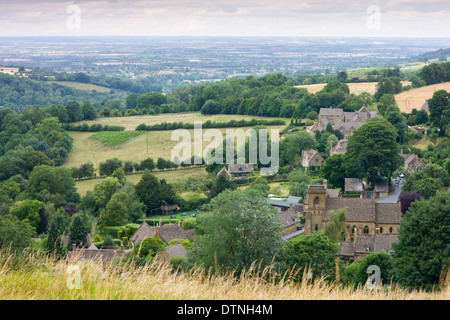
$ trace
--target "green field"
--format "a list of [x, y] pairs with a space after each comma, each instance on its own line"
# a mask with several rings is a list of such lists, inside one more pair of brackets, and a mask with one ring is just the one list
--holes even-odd
[[106, 87], [96, 85], [92, 84], [88, 84], [79, 82], [65, 81], [48, 81], [48, 83], [55, 83], [64, 86], [70, 87], [75, 89], [84, 90], [88, 90], [90, 91], [95, 90], [98, 92], [103, 93], [107, 93], [111, 91], [111, 89]]
[[[207, 172], [205, 171], [204, 167], [199, 167], [195, 168], [181, 169], [176, 170], [160, 171], [156, 170], [151, 173], [160, 179], [164, 179], [170, 183], [176, 182], [178, 180], [184, 180], [190, 178], [203, 178], [207, 176]], [[76, 186], [80, 195], [85, 195], [87, 191], [93, 191], [95, 185], [103, 180], [102, 178], [98, 178], [86, 180], [76, 181]], [[140, 180], [143, 174], [143, 173], [126, 175], [126, 180], [136, 185]]]
[[[155, 159], [160, 157], [166, 159], [171, 159], [172, 149], [180, 142], [171, 140], [173, 130], [167, 131], [150, 131], [137, 136], [130, 140], [113, 148], [106, 146], [101, 142], [90, 137], [98, 133], [86, 132], [69, 132], [74, 141], [72, 149], [66, 161], [63, 166], [69, 168], [83, 164], [90, 160], [98, 170], [99, 162], [116, 157], [123, 161], [141, 161], [149, 157]], [[218, 115], [214, 116], [203, 116], [199, 113], [184, 113], [178, 114], [151, 116], [125, 117], [123, 118], [103, 118], [96, 121], [98, 123], [113, 125], [124, 125], [123, 120], [129, 126], [133, 128], [147, 119], [147, 124], [152, 124], [165, 121], [171, 118], [175, 121], [191, 122], [196, 121], [205, 120], [228, 121], [234, 119], [239, 120], [244, 119], [249, 120], [256, 117], [248, 116]], [[194, 147], [194, 129], [187, 130], [191, 135], [191, 150], [193, 155]], [[285, 126], [268, 126], [267, 129], [277, 129], [281, 131]], [[203, 141], [203, 150], [206, 149], [211, 142]], [[225, 137], [226, 128], [221, 128], [220, 131]], [[241, 128], [232, 128], [247, 131], [248, 127]], [[91, 121], [88, 123], [94, 123], [95, 121]], [[288, 122], [290, 119], [284, 119]], [[268, 120], [269, 118], [261, 118]]]
[[92, 139], [100, 141], [103, 145], [110, 147], [113, 147], [121, 145], [127, 142], [127, 141], [144, 133], [145, 132], [139, 131], [101, 131], [89, 137]]
[[209, 120], [219, 122], [227, 122], [231, 120], [249, 120], [253, 119], [266, 120], [273, 120], [278, 119], [284, 120], [286, 124], [290, 123], [290, 118], [267, 117], [263, 117], [247, 115], [229, 115], [223, 114], [203, 116], [200, 112], [187, 112], [185, 113], [171, 113], [167, 114], [135, 116], [121, 117], [111, 117], [99, 118], [95, 120], [78, 122], [75, 124], [81, 124], [85, 122], [89, 125], [96, 124], [107, 125], [124, 126], [126, 131], [131, 131], [135, 130], [137, 126], [143, 123], [147, 125], [152, 125], [164, 122], [170, 123], [175, 122], [193, 123], [196, 121], [200, 121], [205, 122]]

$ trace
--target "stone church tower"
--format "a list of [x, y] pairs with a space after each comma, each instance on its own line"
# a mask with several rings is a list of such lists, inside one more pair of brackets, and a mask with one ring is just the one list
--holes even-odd
[[304, 212], [306, 213], [305, 234], [313, 233], [314, 232], [323, 230], [324, 226], [324, 221], [326, 209], [326, 198], [327, 196], [326, 185], [309, 185], [308, 188], [307, 199], [305, 199], [304, 208]]

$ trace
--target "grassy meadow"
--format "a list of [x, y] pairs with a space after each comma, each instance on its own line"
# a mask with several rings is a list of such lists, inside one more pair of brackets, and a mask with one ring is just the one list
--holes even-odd
[[[189, 178], [203, 178], [207, 176], [207, 172], [205, 171], [204, 167], [198, 167], [196, 168], [191, 168], [175, 170], [170, 170], [160, 171], [156, 170], [151, 173], [160, 179], [164, 179], [170, 183], [176, 182], [178, 180], [185, 180]], [[76, 185], [79, 195], [83, 196], [89, 191], [93, 191], [95, 185], [103, 180], [102, 178], [98, 178], [86, 180], [76, 181]], [[142, 172], [137, 174], [132, 174], [126, 176], [127, 181], [137, 185], [143, 174]]]
[[108, 93], [112, 90], [109, 88], [92, 84], [83, 83], [79, 82], [67, 81], [48, 81], [48, 83], [55, 83], [60, 85], [69, 87], [80, 90], [90, 90], [88, 91], [96, 90], [97, 92], [104, 93]]
[[[93, 162], [95, 168], [98, 169], [99, 163], [104, 160], [116, 157], [123, 161], [141, 161], [149, 157], [156, 160], [159, 157], [166, 159], [171, 159], [171, 154], [172, 150], [180, 141], [171, 141], [172, 131], [170, 130], [164, 131], [150, 131], [135, 137], [122, 144], [115, 147], [107, 147], [103, 143], [91, 138], [96, 134], [91, 132], [69, 132], [74, 141], [73, 147], [66, 161], [63, 166], [69, 168], [83, 164], [89, 160]], [[165, 114], [154, 116], [140, 116], [108, 118], [102, 118], [92, 121], [88, 121], [89, 125], [96, 123], [100, 123], [103, 125], [117, 125], [124, 126], [126, 130], [133, 131], [139, 124], [143, 123], [150, 125], [165, 122], [181, 121], [187, 123], [192, 123], [195, 121], [208, 121], [206, 120], [225, 122], [233, 119], [238, 120], [250, 120], [254, 118], [266, 120], [280, 118], [269, 118], [239, 115], [224, 115], [204, 116], [197, 112], [191, 113]], [[194, 149], [194, 130], [190, 129], [191, 138], [192, 154]], [[286, 126], [267, 126], [268, 129], [279, 129], [280, 131]], [[203, 150], [206, 149], [211, 142], [203, 141]], [[225, 137], [226, 128], [219, 129]], [[286, 123], [290, 123], [290, 119], [282, 118]], [[245, 127], [241, 128], [231, 128], [246, 130], [251, 127]]]
[[[387, 289], [373, 290], [362, 288], [353, 289], [334, 283], [328, 283], [321, 279], [311, 283], [304, 278], [300, 283], [291, 281], [291, 274], [286, 274], [278, 281], [264, 269], [261, 276], [254, 270], [245, 271], [238, 280], [229, 274], [205, 274], [199, 270], [179, 274], [163, 265], [148, 265], [139, 267], [128, 265], [117, 265], [86, 260], [82, 261], [76, 260], [58, 261], [51, 258], [45, 258], [33, 253], [24, 254], [17, 266], [11, 267], [12, 256], [7, 252], [0, 252], [0, 300], [174, 300], [178, 299], [189, 300], [330, 300], [449, 300], [448, 281], [446, 287], [440, 291], [430, 292], [406, 290], [395, 287]], [[79, 271], [79, 281], [77, 284], [77, 276], [67, 268], [75, 266]]]
[[171, 123], [176, 122], [193, 123], [197, 121], [205, 122], [209, 120], [219, 122], [227, 122], [231, 120], [249, 120], [253, 119], [264, 120], [270, 120], [281, 119], [286, 121], [286, 124], [290, 123], [290, 119], [286, 118], [269, 117], [265, 117], [246, 115], [229, 115], [225, 114], [211, 115], [203, 115], [199, 112], [186, 112], [182, 113], [170, 113], [155, 115], [145, 115], [121, 117], [109, 117], [99, 118], [95, 120], [87, 121], [81, 121], [74, 124], [81, 124], [85, 122], [90, 125], [94, 124], [109, 125], [121, 126], [125, 127], [125, 130], [130, 131], [135, 130], [137, 126], [143, 123], [147, 125], [155, 125], [164, 122]]

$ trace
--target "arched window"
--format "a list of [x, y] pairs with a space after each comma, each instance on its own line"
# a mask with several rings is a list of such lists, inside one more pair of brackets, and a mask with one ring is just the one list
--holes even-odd
[[316, 224], [315, 227], [315, 231], [318, 231], [318, 224]]
[[380, 234], [383, 233], [383, 227], [380, 227]]
[[357, 232], [357, 228], [355, 224], [353, 227], [352, 225], [351, 232], [353, 234], [355, 234]]
[[393, 228], [391, 226], [389, 230], [390, 230], [390, 234], [391, 233], [393, 232]]
[[367, 225], [364, 227], [363, 233], [364, 231], [364, 234], [368, 234], [369, 233], [369, 229]]
[[320, 201], [319, 197], [316, 197], [314, 200], [314, 207], [316, 210], [319, 206]]

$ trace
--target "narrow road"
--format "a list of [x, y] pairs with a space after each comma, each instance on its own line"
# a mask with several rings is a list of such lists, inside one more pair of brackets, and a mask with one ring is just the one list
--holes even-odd
[[398, 202], [399, 195], [401, 194], [402, 189], [403, 185], [406, 180], [403, 177], [399, 182], [399, 186], [396, 186], [396, 180], [391, 180], [394, 190], [390, 195], [385, 198], [381, 200], [376, 201], [376, 202], [381, 203], [394, 203]]

